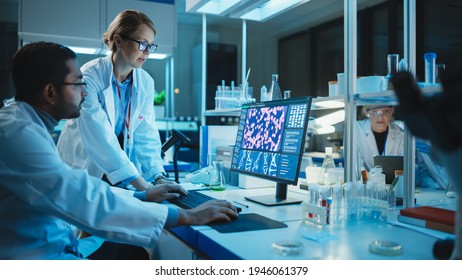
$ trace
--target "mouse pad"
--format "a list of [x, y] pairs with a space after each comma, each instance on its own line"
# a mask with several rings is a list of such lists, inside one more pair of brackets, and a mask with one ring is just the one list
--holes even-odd
[[209, 226], [222, 233], [227, 233], [247, 231], [260, 230], [268, 229], [283, 228], [288, 226], [284, 223], [270, 219], [261, 215], [253, 213], [249, 213], [245, 214], [240, 214], [236, 220], [226, 223], [219, 223], [209, 224]]

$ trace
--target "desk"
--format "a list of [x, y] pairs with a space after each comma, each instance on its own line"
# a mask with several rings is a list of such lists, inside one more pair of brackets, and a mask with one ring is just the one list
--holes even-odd
[[[349, 224], [330, 225], [322, 227], [302, 222], [301, 217], [301, 205], [294, 205], [267, 207], [245, 200], [244, 196], [268, 194], [274, 193], [274, 188], [250, 189], [240, 189], [233, 186], [224, 191], [218, 192], [205, 190], [206, 194], [216, 198], [239, 202], [249, 206], [249, 208], [242, 207], [244, 213], [257, 213], [272, 219], [284, 222], [289, 227], [276, 229], [231, 233], [221, 233], [207, 226], [178, 227], [168, 231], [176, 237], [183, 248], [187, 248], [195, 258], [220, 259], [280, 260], [325, 259], [366, 260], [403, 260], [408, 259], [429, 260], [433, 259], [432, 248], [437, 238], [405, 228], [390, 225], [385, 222], [369, 221], [365, 220]], [[398, 256], [385, 256], [369, 253], [368, 246], [374, 240], [388, 240], [400, 243], [403, 247], [403, 253]], [[274, 251], [271, 246], [273, 241], [296, 240], [303, 243], [304, 249], [302, 254], [294, 256], [283, 256]], [[305, 199], [307, 194], [297, 191], [289, 191], [288, 196]], [[162, 239], [159, 244], [165, 246], [165, 250], [172, 250], [171, 244], [163, 244]], [[314, 241], [308, 238], [319, 237], [321, 233], [324, 238]], [[186, 254], [179, 254], [180, 257]]]

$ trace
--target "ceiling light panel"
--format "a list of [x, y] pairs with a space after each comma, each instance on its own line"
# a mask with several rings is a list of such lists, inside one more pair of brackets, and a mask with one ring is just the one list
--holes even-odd
[[257, 21], [265, 21], [282, 13], [290, 9], [307, 2], [311, 0], [261, 0], [256, 2], [252, 5], [247, 6], [246, 8], [231, 14], [231, 17]]
[[192, 12], [208, 14], [221, 15], [228, 13], [233, 10], [250, 1], [251, 0], [186, 0], [186, 12]]

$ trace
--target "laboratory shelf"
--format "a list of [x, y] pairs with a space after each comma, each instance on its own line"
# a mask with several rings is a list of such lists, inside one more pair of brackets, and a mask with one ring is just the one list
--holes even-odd
[[[331, 109], [344, 108], [344, 96], [336, 96], [334, 97], [318, 97], [312, 99], [312, 103], [311, 110], [320, 110]], [[239, 116], [241, 111], [241, 107], [237, 107], [233, 108], [217, 109], [210, 110], [206, 110], [204, 115], [207, 117], [216, 116]]]
[[235, 108], [218, 109], [212, 110], [206, 110], [205, 112], [205, 116], [239, 116], [241, 111], [241, 107], [237, 107]]
[[[361, 93], [353, 94], [353, 98], [357, 106], [365, 105], [382, 104], [394, 106], [398, 105], [399, 103], [394, 91], [391, 90], [381, 92]], [[435, 94], [439, 94], [443, 91], [441, 84], [432, 84], [418, 83], [420, 90], [422, 95], [426, 96], [430, 96]]]
[[398, 105], [398, 101], [396, 96], [393, 90], [389, 90], [387, 91], [379, 92], [365, 93], [361, 93], [355, 94], [354, 93], [353, 98], [357, 106], [365, 105], [380, 104], [395, 106]]
[[342, 96], [334, 96], [330, 97], [320, 97], [314, 98], [312, 99], [312, 103], [311, 110], [320, 110], [331, 109], [344, 108], [345, 106], [344, 97]]

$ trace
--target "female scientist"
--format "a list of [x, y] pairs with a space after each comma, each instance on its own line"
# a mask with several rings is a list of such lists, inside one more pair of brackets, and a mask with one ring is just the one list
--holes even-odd
[[402, 129], [393, 122], [391, 121], [394, 110], [392, 106], [375, 105], [373, 106], [367, 106], [363, 107], [363, 112], [367, 118], [357, 122], [356, 130], [356, 141], [357, 149], [362, 159], [365, 168], [369, 170], [374, 167], [373, 159], [375, 155], [403, 155], [404, 149], [404, 133]]
[[167, 183], [172, 181], [165, 180], [159, 132], [155, 122], [153, 107], [154, 91], [154, 82], [151, 76], [141, 68], [150, 54], [156, 50], [157, 45], [153, 43], [156, 33], [154, 25], [148, 17], [140, 12], [132, 10], [125, 10], [116, 16], [104, 36], [104, 42], [113, 53], [103, 58], [97, 58], [83, 65], [81, 69], [84, 79], [87, 84], [87, 96], [82, 106], [80, 118], [67, 121], [63, 129], [57, 145], [61, 157], [66, 163], [75, 168], [85, 168], [92, 175], [106, 180], [113, 185], [126, 186], [130, 184], [138, 190], [144, 190], [152, 186], [151, 182], [158, 184]]

